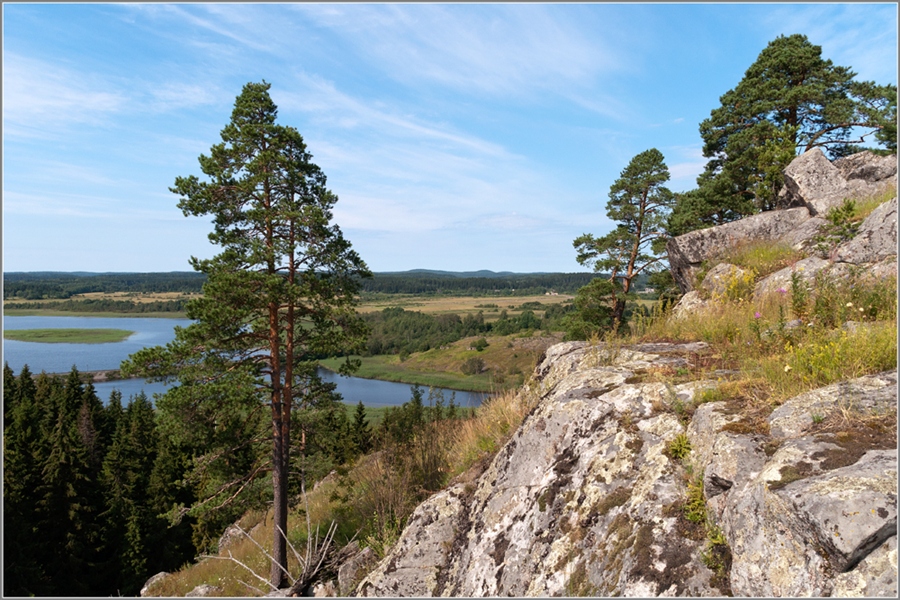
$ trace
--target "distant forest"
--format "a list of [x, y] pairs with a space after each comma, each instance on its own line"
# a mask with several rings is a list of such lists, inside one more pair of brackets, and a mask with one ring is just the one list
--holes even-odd
[[[594, 278], [602, 275], [591, 273], [548, 273], [524, 274], [479, 272], [475, 274], [432, 271], [411, 271], [402, 273], [377, 273], [371, 278], [363, 281], [363, 293], [476, 296], [487, 295], [515, 295], [520, 296], [542, 294], [549, 292], [572, 294]], [[78, 294], [124, 292], [149, 293], [174, 292], [189, 293], [202, 291], [205, 275], [191, 272], [147, 273], [76, 273], [43, 272], [39, 273], [4, 273], [4, 300], [22, 301], [35, 300], [67, 300]], [[84, 306], [82, 310], [108, 310], [130, 312], [124, 305], [133, 304], [123, 300], [123, 306]], [[164, 306], [154, 306], [153, 311], [182, 310], [181, 302]], [[71, 306], [47, 306], [42, 308], [56, 308], [62, 310], [76, 310]], [[20, 308], [33, 308], [37, 306], [16, 305]]]

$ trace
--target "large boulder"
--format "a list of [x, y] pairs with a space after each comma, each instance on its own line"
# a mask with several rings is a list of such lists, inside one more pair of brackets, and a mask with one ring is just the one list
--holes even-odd
[[862, 151], [834, 161], [834, 166], [838, 169], [845, 180], [861, 179], [870, 182], [878, 182], [896, 175], [898, 171], [897, 155], [880, 156], [868, 151]]
[[805, 206], [783, 210], [765, 212], [711, 228], [695, 231], [670, 239], [666, 246], [671, 270], [676, 282], [684, 294], [694, 289], [696, 275], [704, 261], [709, 260], [742, 243], [764, 240], [779, 241], [811, 217], [809, 211]]
[[859, 153], [832, 163], [819, 148], [814, 148], [800, 155], [789, 164], [784, 173], [785, 193], [779, 201], [785, 206], [806, 206], [813, 216], [825, 216], [829, 209], [840, 206], [845, 199], [859, 199], [882, 193], [891, 187], [896, 189], [897, 181], [896, 156], [880, 157], [869, 152]]
[[863, 222], [860, 226], [855, 237], [839, 246], [834, 253], [834, 261], [858, 265], [879, 262], [889, 257], [897, 255], [897, 232], [898, 208], [897, 197], [884, 203], [874, 210]]
[[828, 208], [838, 205], [843, 199], [848, 185], [841, 172], [824, 154], [820, 148], [813, 148], [794, 159], [786, 168], [784, 172], [784, 182], [789, 205], [805, 205], [812, 215], [824, 215]]
[[616, 349], [583, 343], [564, 343], [549, 349], [536, 370], [535, 392], [543, 399], [473, 485], [458, 484], [434, 496], [417, 509], [396, 546], [356, 589], [359, 596], [499, 596], [654, 595], [722, 596], [727, 591], [710, 584], [715, 574], [702, 563], [704, 540], [689, 532], [678, 506], [685, 493], [683, 468], [665, 453], [670, 441], [685, 430], [671, 409], [672, 403], [689, 402], [701, 384], [625, 383], [654, 366], [686, 365], [692, 353], [705, 349], [703, 344], [659, 344]]

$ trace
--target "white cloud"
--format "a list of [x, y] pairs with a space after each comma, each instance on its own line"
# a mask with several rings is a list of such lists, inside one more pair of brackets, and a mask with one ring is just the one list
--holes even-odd
[[38, 136], [55, 135], [59, 128], [72, 124], [102, 125], [110, 115], [122, 111], [127, 102], [127, 97], [99, 78], [42, 61], [6, 52], [3, 62], [3, 116], [5, 133], [22, 136], [34, 135]]
[[381, 6], [343, 5], [298, 5], [296, 9], [360, 48], [360, 55], [369, 56], [372, 64], [405, 85], [436, 84], [457, 90], [498, 95], [519, 95], [548, 90], [565, 95], [572, 89], [592, 88], [601, 74], [620, 71], [628, 67], [621, 54], [612, 50], [613, 44], [603, 42], [604, 37], [614, 36], [614, 27], [605, 36], [594, 30], [588, 37], [579, 25], [566, 17], [561, 8], [534, 5], [461, 7], [441, 5]]

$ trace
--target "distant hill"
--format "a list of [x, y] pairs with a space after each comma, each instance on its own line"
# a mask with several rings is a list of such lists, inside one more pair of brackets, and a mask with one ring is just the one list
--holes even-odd
[[505, 271], [503, 272], [495, 272], [488, 270], [461, 272], [422, 269], [413, 269], [413, 270], [394, 272], [376, 272], [375, 275], [407, 276], [415, 277], [417, 276], [440, 277], [471, 278], [500, 278], [512, 276], [544, 275], [548, 273], [518, 273]]
[[[362, 281], [362, 290], [367, 293], [406, 294], [491, 295], [538, 295], [548, 293], [572, 294], [596, 277], [606, 277], [602, 274], [586, 273], [530, 273], [496, 272], [485, 270], [461, 272], [422, 269], [399, 272], [377, 272], [373, 277]], [[200, 292], [206, 279], [204, 274], [190, 271], [142, 273], [42, 272], [4, 272], [4, 299], [32, 300], [45, 299], [68, 299], [75, 295], [93, 292]]]

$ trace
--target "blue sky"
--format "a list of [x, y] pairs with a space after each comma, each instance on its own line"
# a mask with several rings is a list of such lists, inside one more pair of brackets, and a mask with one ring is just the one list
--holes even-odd
[[583, 233], [604, 234], [613, 227], [604, 214], [609, 188], [634, 155], [654, 146], [665, 155], [674, 192], [691, 189], [705, 162], [697, 125], [719, 104], [719, 97], [735, 86], [766, 44], [781, 34], [805, 33], [835, 64], [852, 67], [860, 79], [897, 84], [897, 5], [892, 4], [3, 4], [3, 266], [5, 271], [187, 271], [189, 256], [210, 257], [217, 249], [208, 243], [209, 220], [183, 217], [169, 188], [177, 176], [200, 174], [197, 157], [217, 142], [243, 84], [268, 80], [281, 123], [297, 127], [338, 198], [334, 219], [372, 270], [438, 269], [576, 272], [585, 270], [576, 263], [572, 240]]

